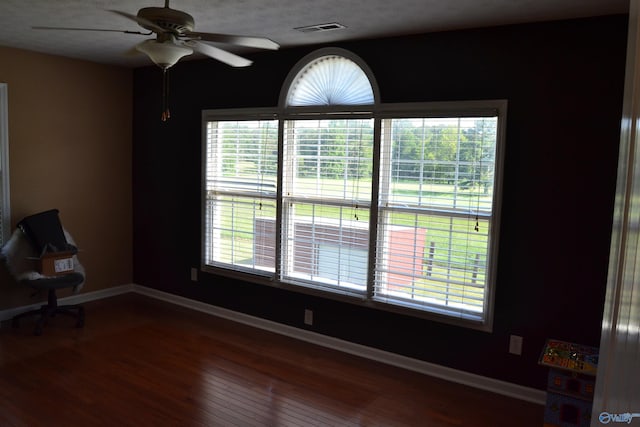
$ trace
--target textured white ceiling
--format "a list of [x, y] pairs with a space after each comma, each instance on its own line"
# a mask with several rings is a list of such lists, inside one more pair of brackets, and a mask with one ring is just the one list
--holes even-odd
[[[293, 0], [172, 0], [170, 6], [193, 15], [196, 23], [195, 31], [249, 35], [267, 37], [279, 43], [284, 48], [303, 45], [458, 29], [595, 16], [628, 12], [628, 0]], [[149, 64], [148, 58], [132, 49], [134, 45], [148, 37], [114, 32], [33, 30], [32, 26], [74, 27], [139, 31], [137, 24], [106, 10], [114, 9], [134, 14], [142, 7], [164, 5], [164, 0], [0, 0], [0, 45], [105, 63], [131, 67]], [[317, 33], [301, 33], [293, 28], [338, 21], [346, 29]]]

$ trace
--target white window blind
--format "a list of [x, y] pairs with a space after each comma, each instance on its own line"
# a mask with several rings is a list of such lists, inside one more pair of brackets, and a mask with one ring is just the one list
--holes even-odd
[[283, 250], [281, 280], [291, 283], [349, 291], [367, 291], [367, 267], [369, 248], [369, 224], [371, 196], [373, 157], [373, 119], [326, 119], [322, 120], [292, 120], [286, 122], [284, 135], [282, 245]]
[[378, 255], [375, 268], [374, 299], [387, 303], [420, 309], [476, 321], [484, 321], [488, 300], [488, 282], [497, 132], [497, 117], [451, 117], [447, 118], [403, 118], [383, 120], [383, 136], [378, 226]]
[[205, 263], [209, 265], [225, 265], [240, 269], [275, 271], [275, 237], [278, 123], [274, 120], [232, 120], [228, 121], [209, 121], [206, 127], [206, 177], [204, 244]]

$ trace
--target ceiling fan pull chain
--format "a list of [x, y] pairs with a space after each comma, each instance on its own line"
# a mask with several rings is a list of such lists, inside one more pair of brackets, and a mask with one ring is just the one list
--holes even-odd
[[168, 105], [168, 79], [167, 68], [162, 69], [163, 74], [162, 81], [163, 88], [162, 89], [162, 113], [161, 117], [162, 121], [167, 121], [170, 117], [170, 113]]

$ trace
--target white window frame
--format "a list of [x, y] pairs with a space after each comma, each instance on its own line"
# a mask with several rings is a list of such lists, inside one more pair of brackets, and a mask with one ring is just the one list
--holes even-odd
[[[208, 264], [204, 258], [205, 240], [204, 218], [206, 217], [205, 186], [203, 181], [203, 197], [202, 210], [203, 226], [202, 259], [201, 270], [242, 280], [320, 296], [383, 310], [397, 312], [484, 331], [492, 331], [494, 297], [495, 293], [502, 185], [502, 169], [506, 121], [507, 100], [497, 100], [382, 104], [378, 102], [378, 91], [372, 79], [376, 102], [372, 105], [333, 105], [293, 107], [287, 107], [284, 102], [293, 78], [304, 65], [304, 61], [291, 72], [281, 92], [281, 106], [274, 108], [220, 110], [205, 110], [202, 115], [203, 137], [203, 177], [206, 170], [207, 123], [211, 121], [236, 120], [243, 117], [247, 120], [254, 120], [260, 117], [272, 119], [277, 118], [279, 127], [276, 225], [275, 272], [253, 271]], [[382, 125], [386, 118], [420, 118], [473, 117], [497, 117], [498, 124], [495, 159], [494, 184], [488, 240], [488, 256], [485, 293], [481, 316], [466, 316], [446, 309], [438, 309], [433, 307], [404, 305], [377, 297], [374, 292], [374, 281], [376, 261], [376, 248], [378, 244], [378, 215], [381, 210], [378, 190], [380, 183]], [[284, 247], [282, 241], [285, 211], [283, 205], [287, 198], [283, 193], [283, 158], [286, 124], [290, 121], [311, 117], [315, 119], [352, 118], [374, 118], [374, 160], [372, 193], [369, 207], [369, 242], [366, 291], [350, 291], [344, 288], [331, 288], [305, 281], [295, 282], [288, 278], [283, 280], [282, 271]], [[363, 68], [371, 80], [370, 70]], [[324, 54], [328, 50], [319, 50]]]
[[9, 196], [9, 162], [8, 129], [8, 106], [7, 83], [0, 83], [0, 216], [0, 246], [7, 242], [11, 233], [10, 197]]
[[[238, 271], [247, 273], [255, 276], [258, 281], [263, 281], [272, 274], [262, 269], [254, 269], [241, 266], [228, 265], [228, 263], [216, 261], [209, 263], [209, 259], [217, 258], [220, 248], [212, 247], [211, 240], [206, 237], [206, 233], [208, 229], [212, 228], [211, 224], [207, 224], [212, 213], [207, 212], [208, 204], [210, 200], [208, 194], [209, 189], [208, 176], [208, 166], [207, 161], [210, 155], [208, 151], [208, 123], [212, 121], [228, 121], [232, 122], [241, 121], [251, 121], [272, 120], [276, 117], [271, 109], [242, 109], [238, 110], [217, 110], [212, 117], [210, 112], [204, 111], [202, 117], [203, 128], [202, 167], [202, 217], [201, 226], [202, 230], [201, 255], [201, 267], [203, 270], [212, 268], [217, 271]], [[242, 191], [239, 192], [232, 189], [228, 191], [222, 191], [221, 194], [229, 196], [242, 195]], [[272, 196], [263, 194], [259, 196], [267, 202], [271, 199], [275, 200], [275, 195]], [[256, 191], [255, 187], [252, 191]]]
[[[345, 279], [335, 283], [330, 277], [322, 280], [310, 280], [302, 275], [294, 273], [294, 264], [293, 255], [296, 251], [295, 244], [296, 239], [294, 229], [303, 226], [303, 222], [294, 221], [289, 223], [293, 213], [289, 207], [293, 205], [308, 205], [321, 209], [326, 208], [330, 210], [338, 209], [343, 213], [354, 210], [354, 203], [359, 211], [371, 211], [370, 197], [371, 189], [364, 195], [359, 193], [364, 199], [354, 200], [337, 196], [337, 198], [326, 198], [317, 194], [305, 194], [301, 197], [289, 196], [289, 190], [296, 191], [291, 183], [283, 182], [281, 193], [279, 199], [281, 208], [278, 216], [281, 227], [281, 235], [277, 238], [281, 245], [278, 252], [280, 258], [277, 264], [280, 268], [278, 280], [287, 283], [320, 290], [324, 289], [334, 293], [352, 295], [365, 295], [366, 289], [359, 289], [363, 284], [350, 284]], [[351, 235], [352, 244], [357, 245], [360, 239], [354, 236], [361, 231], [362, 222], [343, 217], [337, 223], [333, 223], [333, 219], [328, 220], [321, 215], [313, 215], [313, 224], [312, 229], [317, 229], [321, 234], [326, 234], [328, 230], [332, 230], [336, 233], [335, 238], [339, 239], [343, 236]], [[309, 119], [308, 114], [287, 116], [281, 123], [285, 130], [282, 145], [290, 141], [294, 143], [292, 130], [297, 120], [303, 122]], [[364, 120], [369, 121], [372, 117], [343, 116], [335, 113], [328, 115], [321, 115], [312, 117], [313, 122], [333, 119]], [[323, 237], [313, 238], [313, 256], [320, 258], [322, 243], [327, 243], [327, 235]], [[282, 149], [284, 158], [281, 164], [285, 165], [298, 157], [292, 152], [291, 147]], [[291, 177], [296, 173], [286, 173], [282, 168], [280, 175]], [[370, 238], [369, 222], [365, 222], [366, 233]], [[319, 268], [319, 259], [311, 262], [312, 266]], [[371, 246], [370, 242], [366, 245], [368, 254]], [[360, 271], [368, 272], [368, 266]], [[288, 245], [288, 241], [294, 242]], [[297, 163], [293, 162], [294, 167]]]
[[[479, 218], [488, 220], [490, 229], [487, 238], [488, 249], [487, 258], [485, 295], [481, 318], [474, 314], [462, 311], [450, 310], [445, 307], [440, 308], [436, 305], [412, 309], [409, 304], [396, 306], [396, 302], [391, 298], [369, 294], [374, 306], [405, 313], [412, 313], [417, 316], [430, 318], [451, 324], [459, 325], [490, 332], [493, 326], [493, 314], [495, 294], [502, 190], [502, 175], [506, 129], [506, 114], [508, 104], [506, 100], [487, 100], [483, 101], [472, 101], [429, 103], [384, 104], [379, 106], [375, 114], [377, 118], [383, 119], [412, 118], [438, 118], [497, 117], [496, 142], [493, 197], [489, 216], [481, 214]], [[382, 205], [383, 201], [376, 200], [378, 208], [374, 215], [378, 218], [383, 209]], [[381, 239], [381, 234], [376, 229], [376, 238]], [[381, 186], [385, 185], [384, 181], [380, 182]], [[377, 162], [382, 167], [381, 162]]]
[[[248, 271], [207, 264], [203, 258], [201, 268], [205, 271], [249, 281], [346, 301], [371, 307], [423, 317], [446, 323], [487, 331], [492, 330], [493, 310], [499, 234], [503, 153], [506, 118], [507, 100], [489, 100], [485, 101], [393, 104], [378, 106], [374, 111], [358, 108], [351, 112], [351, 116], [373, 116], [375, 121], [374, 125], [375, 133], [379, 134], [383, 119], [410, 117], [471, 117], [494, 116], [498, 117], [497, 143], [495, 161], [494, 192], [492, 207], [489, 255], [489, 262], [487, 268], [486, 292], [482, 320], [460, 317], [453, 317], [445, 310], [436, 310], [426, 311], [422, 308], [413, 308], [390, 303], [373, 295], [373, 266], [375, 262], [375, 250], [377, 242], [378, 198], [377, 184], [379, 180], [379, 170], [374, 167], [374, 188], [370, 205], [369, 277], [367, 281], [367, 292], [350, 292], [344, 288], [332, 290], [325, 287], [280, 280], [282, 245], [279, 239], [281, 232], [283, 210], [282, 179], [282, 172], [278, 173], [277, 198], [278, 202], [276, 226], [276, 270], [273, 274], [262, 271]], [[203, 112], [203, 139], [206, 146], [206, 129], [208, 121], [236, 120], [241, 117], [249, 119], [278, 117], [280, 140], [279, 145], [281, 152], [285, 121], [307, 116], [309, 111], [294, 111], [274, 108], [267, 109], [209, 110]], [[344, 108], [333, 108], [332, 112], [328, 111], [328, 107], [323, 107], [324, 112], [316, 114], [313, 118], [334, 118], [344, 112]], [[380, 146], [377, 141], [374, 145], [374, 163], [379, 166]], [[204, 190], [203, 192], [203, 219], [205, 215]], [[203, 155], [203, 171], [206, 166], [206, 159]], [[282, 153], [279, 153], [279, 163], [282, 164]], [[203, 228], [203, 255], [204, 251], [204, 226]], [[376, 136], [378, 142], [381, 136]]]

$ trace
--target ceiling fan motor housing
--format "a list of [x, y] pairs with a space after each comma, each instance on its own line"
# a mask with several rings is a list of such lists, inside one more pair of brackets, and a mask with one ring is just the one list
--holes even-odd
[[[176, 34], [180, 34], [193, 31], [195, 24], [194, 19], [190, 14], [177, 10], [166, 7], [145, 7], [138, 11], [137, 16], [152, 22], [158, 26], [168, 31]], [[140, 24], [141, 25], [146, 28], [153, 31], [153, 29]]]

